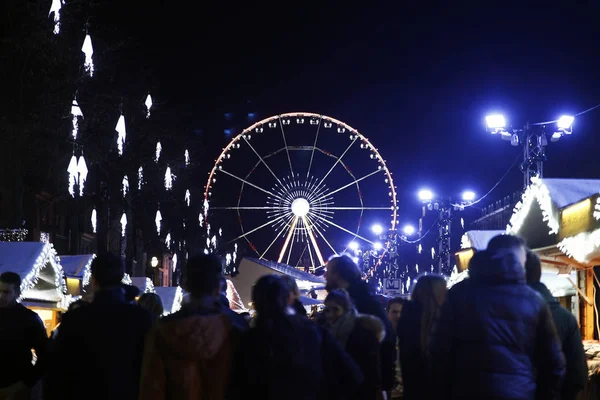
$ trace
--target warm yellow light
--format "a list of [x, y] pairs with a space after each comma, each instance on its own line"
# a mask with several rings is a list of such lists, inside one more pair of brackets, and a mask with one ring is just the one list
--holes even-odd
[[561, 215], [560, 237], [564, 238], [565, 237], [575, 236], [576, 234], [588, 231], [592, 227], [590, 226], [592, 219], [592, 200], [589, 198], [563, 209]]
[[68, 278], [66, 279], [67, 287], [67, 293], [71, 295], [76, 296], [80, 295], [80, 280], [76, 278]]

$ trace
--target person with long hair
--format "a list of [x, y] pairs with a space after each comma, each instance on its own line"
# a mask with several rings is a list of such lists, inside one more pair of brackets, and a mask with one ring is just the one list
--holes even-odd
[[410, 301], [405, 304], [397, 328], [399, 343], [399, 357], [401, 366], [404, 395], [404, 400], [423, 399], [428, 399], [428, 380], [427, 347], [434, 325], [440, 314], [441, 307], [444, 301], [446, 293], [446, 280], [440, 275], [422, 275], [417, 281], [412, 291]]
[[235, 361], [230, 388], [229, 398], [235, 400], [251, 398], [300, 400], [329, 399], [348, 399], [361, 382], [362, 377], [358, 368], [328, 333], [306, 318], [296, 315], [291, 308], [293, 297], [289, 287], [281, 277], [274, 275], [268, 275], [260, 278], [253, 287], [251, 295], [256, 314], [253, 325], [242, 341]]

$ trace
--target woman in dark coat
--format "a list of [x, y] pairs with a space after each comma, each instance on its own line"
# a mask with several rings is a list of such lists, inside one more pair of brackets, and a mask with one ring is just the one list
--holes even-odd
[[427, 361], [427, 346], [434, 324], [438, 317], [446, 292], [446, 282], [443, 277], [436, 275], [425, 275], [419, 278], [413, 289], [410, 302], [405, 303], [397, 328], [399, 347], [399, 357], [404, 389], [404, 400], [410, 400], [417, 399], [421, 400], [430, 398], [428, 377], [429, 371]]

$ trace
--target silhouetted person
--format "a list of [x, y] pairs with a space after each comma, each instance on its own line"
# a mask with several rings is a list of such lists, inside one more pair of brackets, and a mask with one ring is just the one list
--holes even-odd
[[144, 293], [138, 298], [137, 303], [139, 306], [149, 312], [152, 317], [154, 322], [158, 321], [163, 314], [164, 310], [163, 304], [161, 298], [155, 293]]
[[486, 251], [475, 254], [469, 265], [469, 278], [452, 287], [442, 308], [440, 319], [434, 332], [430, 350], [431, 356], [432, 379], [430, 385], [438, 391], [438, 398], [468, 400], [482, 399], [493, 400], [532, 400], [536, 398], [547, 400], [555, 399], [562, 382], [565, 370], [565, 363], [550, 311], [544, 300], [526, 284], [525, 274], [526, 246], [522, 239], [509, 235], [500, 235], [491, 240]]
[[152, 321], [149, 313], [137, 305], [129, 303], [126, 297], [125, 289], [121, 283], [124, 273], [122, 261], [118, 256], [108, 253], [97, 256], [91, 264], [91, 283], [94, 294], [92, 302], [69, 311], [64, 316], [53, 347], [51, 362], [45, 381], [45, 399], [69, 400], [74, 399], [137, 399], [142, 355], [145, 337], [151, 327]]
[[148, 336], [144, 357], [142, 377], [140, 383], [140, 400], [162, 400], [166, 399], [181, 400], [204, 399], [223, 400], [229, 380], [233, 356], [242, 335], [247, 329], [247, 322], [243, 317], [230, 310], [222, 301], [222, 261], [214, 255], [200, 255], [191, 258], [183, 268], [182, 288], [190, 293], [189, 300], [179, 311], [161, 318]]
[[[398, 325], [402, 312], [404, 306], [406, 302], [405, 298], [396, 297], [391, 299], [388, 303], [386, 308], [387, 314], [393, 326], [394, 332], [397, 332]], [[391, 399], [398, 399], [402, 397], [403, 392], [403, 388], [400, 364], [397, 358], [396, 363], [395, 386], [391, 394]], [[396, 344], [396, 350], [398, 353], [398, 341]]]
[[327, 270], [325, 274], [326, 282], [328, 291], [334, 289], [345, 289], [349, 294], [356, 308], [359, 313], [372, 315], [377, 317], [384, 323], [386, 335], [381, 345], [381, 364], [382, 370], [381, 375], [383, 391], [389, 392], [393, 389], [395, 381], [396, 357], [396, 335], [383, 307], [374, 294], [370, 290], [366, 282], [361, 279], [362, 274], [359, 268], [349, 256], [344, 255], [331, 258], [327, 264]]
[[[38, 315], [17, 302], [21, 294], [21, 279], [19, 275], [13, 272], [5, 272], [0, 275], [0, 399], [28, 399], [32, 389], [42, 376], [43, 370], [46, 365], [48, 338], [44, 325]], [[37, 358], [35, 367], [32, 363], [32, 354], [31, 349], [35, 350]]]
[[290, 288], [292, 295], [292, 307], [296, 314], [302, 316], [307, 317], [307, 313], [305, 308], [301, 301], [301, 294], [296, 281], [293, 277], [285, 275], [284, 274], [283, 278]]
[[527, 256], [526, 267], [526, 274], [528, 285], [541, 295], [545, 300], [550, 308], [555, 326], [562, 346], [562, 350], [566, 360], [566, 373], [562, 388], [560, 392], [561, 396], [561, 400], [576, 400], [577, 394], [583, 390], [588, 380], [588, 373], [587, 358], [585, 354], [577, 320], [573, 314], [561, 306], [559, 302], [554, 298], [548, 288], [541, 282], [542, 268], [540, 260], [536, 254], [530, 251]]

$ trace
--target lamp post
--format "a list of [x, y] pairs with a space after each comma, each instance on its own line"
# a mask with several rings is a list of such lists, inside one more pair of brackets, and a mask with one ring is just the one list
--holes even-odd
[[463, 210], [465, 206], [472, 204], [475, 200], [475, 192], [468, 190], [463, 192], [460, 203], [453, 203], [450, 197], [441, 197], [437, 198], [431, 190], [424, 189], [419, 191], [418, 195], [423, 204], [423, 212], [420, 224], [420, 232], [422, 232], [422, 220], [425, 216], [427, 211], [433, 211], [438, 212], [437, 226], [438, 228], [438, 238], [437, 236], [438, 251], [436, 256], [437, 272], [440, 274], [449, 274], [452, 269], [451, 224], [453, 219], [452, 210]]
[[510, 141], [511, 145], [516, 146], [523, 145], [523, 161], [521, 165], [521, 170], [524, 176], [524, 189], [529, 185], [533, 177], [543, 177], [543, 164], [546, 160], [546, 156], [545, 149], [548, 144], [548, 135], [550, 135], [550, 141], [555, 142], [565, 135], [570, 135], [572, 132], [572, 127], [574, 120], [574, 116], [564, 115], [554, 121], [536, 124], [527, 124], [521, 129], [517, 129], [507, 126], [505, 116], [498, 114], [485, 116], [487, 131], [494, 135], [499, 135], [503, 140]]

